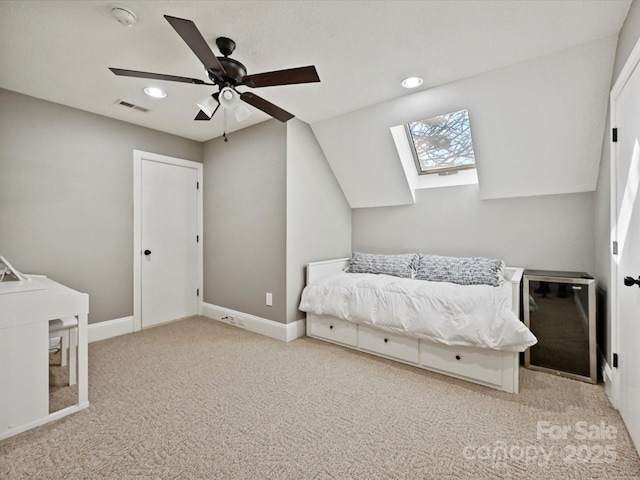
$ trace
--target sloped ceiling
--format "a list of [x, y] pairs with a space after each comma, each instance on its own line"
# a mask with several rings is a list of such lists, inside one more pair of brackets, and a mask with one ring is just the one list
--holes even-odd
[[414, 183], [405, 175], [390, 131], [391, 127], [467, 108], [469, 113], [478, 174], [481, 199], [486, 199], [570, 193], [596, 190], [609, 90], [617, 40], [614, 36], [581, 45], [465, 79], [314, 123], [312, 128], [352, 208], [414, 204]]
[[[141, 90], [150, 83], [141, 79], [117, 77], [108, 71], [108, 66], [206, 79], [200, 63], [162, 16], [166, 14], [193, 20], [212, 47], [217, 36], [231, 36], [239, 46], [233, 55], [253, 73], [315, 64], [322, 82], [318, 84], [263, 88], [256, 92], [311, 124], [408, 95], [399, 85], [401, 79], [414, 73], [426, 79], [422, 91], [618, 33], [632, 0], [458, 1], [454, 0], [408, 1], [269, 1], [209, 1], [125, 0], [117, 2], [135, 10], [139, 21], [129, 29], [120, 25], [109, 14], [110, 1], [0, 0], [0, 88], [6, 89], [200, 141], [221, 136], [224, 126], [221, 114], [209, 122], [194, 122], [195, 102], [211, 91], [206, 87], [161, 81], [169, 96], [161, 101], [146, 97]], [[239, 125], [229, 118], [229, 132], [270, 118], [257, 110], [251, 118]], [[146, 114], [116, 105], [117, 98], [151, 109]]]

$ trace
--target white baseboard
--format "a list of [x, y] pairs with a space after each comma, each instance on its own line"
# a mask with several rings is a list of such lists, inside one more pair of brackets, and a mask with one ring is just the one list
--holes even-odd
[[[305, 320], [300, 320], [287, 324], [285, 324], [226, 308], [203, 302], [201, 312], [202, 315], [230, 325], [279, 340], [286, 342], [294, 340], [305, 335]], [[230, 317], [234, 317], [234, 323], [232, 323]]]
[[[284, 324], [267, 319], [206, 303], [202, 303], [201, 314], [224, 323], [231, 324], [228, 317], [233, 316], [236, 320], [235, 326], [285, 342], [289, 342], [305, 335], [305, 320], [300, 320], [288, 324]], [[132, 316], [92, 324], [88, 325], [88, 339], [89, 343], [127, 334], [134, 332]]]
[[111, 320], [88, 325], [88, 339], [89, 343], [106, 339], [130, 333], [133, 333], [133, 316]]

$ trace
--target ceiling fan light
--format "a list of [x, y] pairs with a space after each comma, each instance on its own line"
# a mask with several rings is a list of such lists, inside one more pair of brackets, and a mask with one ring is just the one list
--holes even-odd
[[208, 95], [208, 96], [198, 101], [197, 105], [208, 117], [212, 116], [217, 106], [217, 102], [212, 95]]
[[224, 87], [220, 92], [219, 99], [220, 105], [224, 108], [228, 110], [234, 110], [240, 106], [241, 99], [236, 91], [229, 87]]
[[401, 85], [402, 87], [407, 88], [416, 88], [421, 85], [422, 85], [423, 81], [424, 80], [420, 77], [416, 76], [411, 76], [413, 77], [408, 77], [402, 80]]
[[246, 106], [242, 104], [239, 104], [233, 111], [237, 122], [241, 122], [248, 118], [252, 113], [250, 109]]

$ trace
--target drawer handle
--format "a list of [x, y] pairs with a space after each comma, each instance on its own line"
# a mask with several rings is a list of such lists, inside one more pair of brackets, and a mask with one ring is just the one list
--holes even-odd
[[335, 327], [332, 325], [330, 325], [329, 328], [332, 329]]
[[387, 343], [388, 342], [388, 338], [384, 338], [384, 342]]
[[455, 356], [456, 360], [461, 360], [461, 356], [459, 355], [457, 355]]

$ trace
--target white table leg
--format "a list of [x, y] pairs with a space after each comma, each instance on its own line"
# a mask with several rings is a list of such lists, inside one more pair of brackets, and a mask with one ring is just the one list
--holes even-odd
[[69, 362], [69, 385], [75, 385], [77, 381], [77, 347], [78, 343], [77, 339], [78, 333], [78, 328], [71, 328], [68, 333], [69, 335], [69, 354], [68, 358]]
[[87, 406], [89, 401], [88, 396], [88, 314], [77, 315], [78, 321], [78, 342], [77, 351], [78, 355], [77, 360], [77, 368], [78, 376], [77, 380], [78, 386], [78, 405], [83, 406]]

